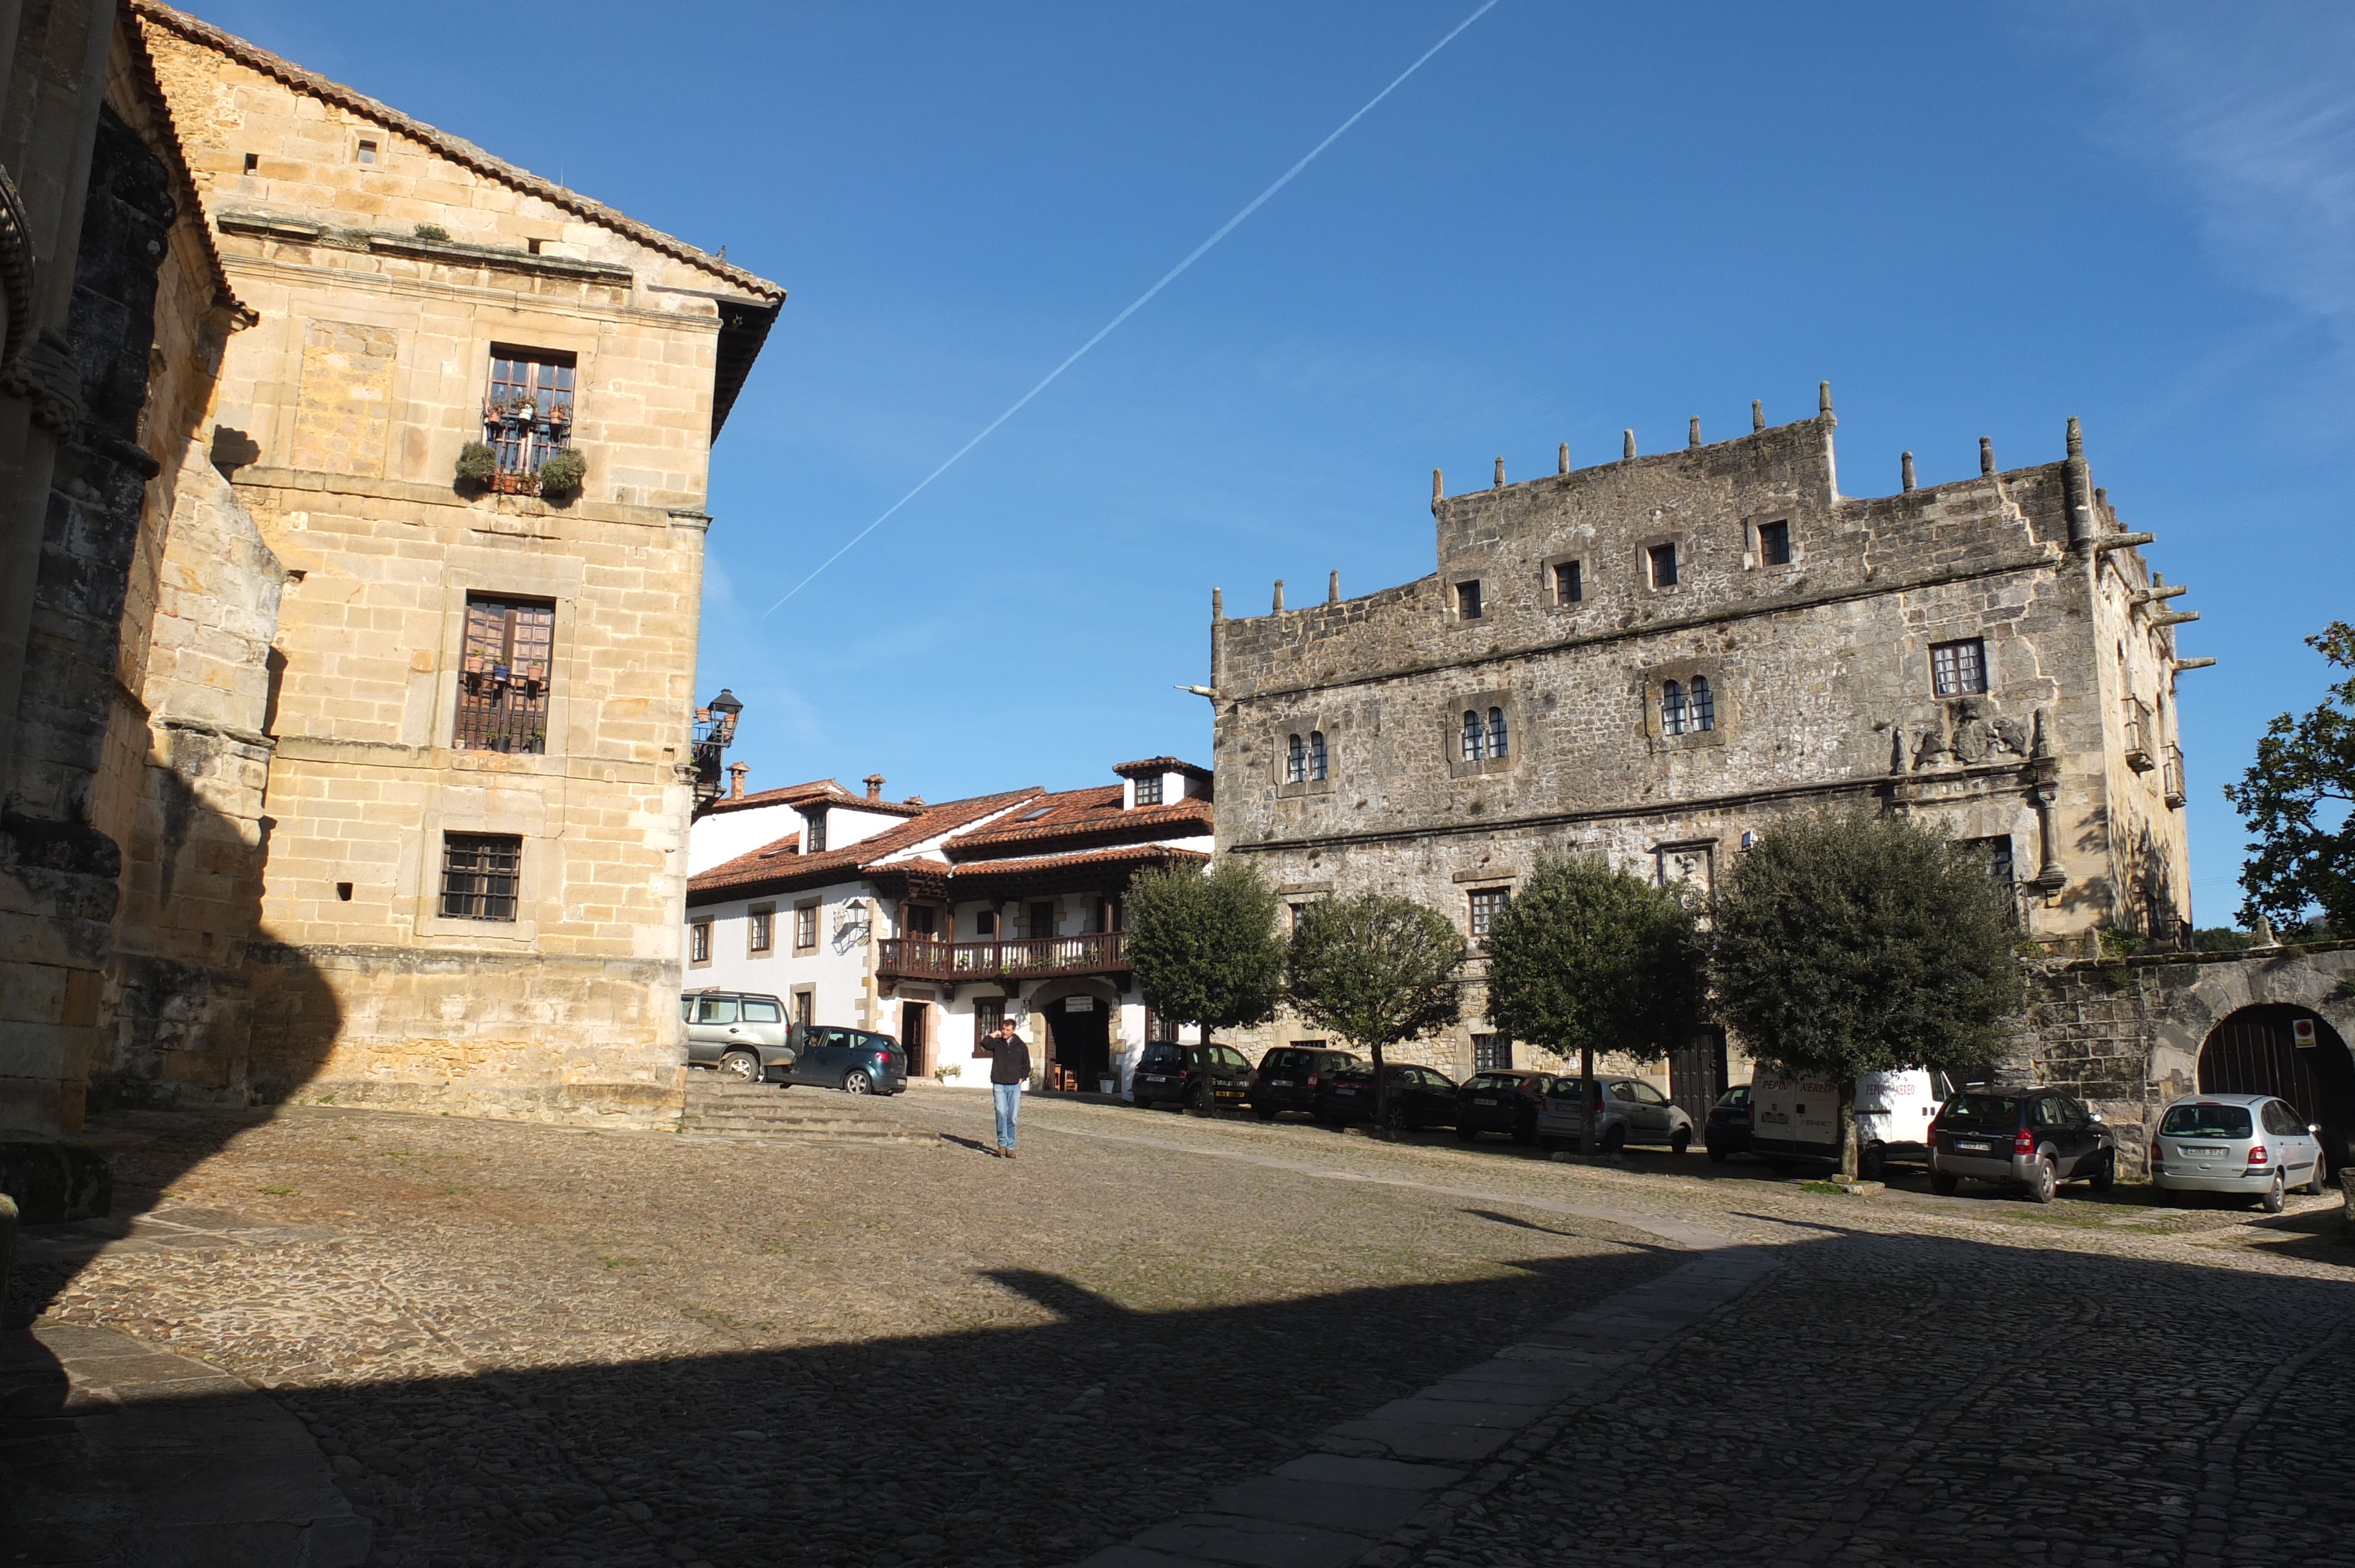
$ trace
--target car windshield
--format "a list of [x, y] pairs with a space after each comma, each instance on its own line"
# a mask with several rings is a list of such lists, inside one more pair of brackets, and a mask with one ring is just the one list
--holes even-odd
[[2017, 1121], [2019, 1104], [2017, 1097], [1980, 1093], [1961, 1095], [1947, 1107], [1941, 1119], [1951, 1125], [1968, 1125], [2009, 1131]]
[[2164, 1115], [2159, 1130], [2163, 1136], [2245, 1139], [2252, 1134], [2252, 1118], [2250, 1109], [2243, 1106], [2200, 1103], [2170, 1107]]
[[1143, 1065], [1156, 1068], [1175, 1067], [1182, 1064], [1182, 1047], [1174, 1044], [1156, 1044], [1148, 1045], [1142, 1060]]

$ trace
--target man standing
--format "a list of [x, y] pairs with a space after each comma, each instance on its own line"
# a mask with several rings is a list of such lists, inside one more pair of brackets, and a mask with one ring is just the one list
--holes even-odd
[[1032, 1071], [1028, 1050], [1009, 1017], [1002, 1017], [995, 1030], [977, 1044], [976, 1051], [992, 1056], [991, 1080], [996, 1108], [996, 1154], [1009, 1160], [1014, 1158], [1020, 1098]]

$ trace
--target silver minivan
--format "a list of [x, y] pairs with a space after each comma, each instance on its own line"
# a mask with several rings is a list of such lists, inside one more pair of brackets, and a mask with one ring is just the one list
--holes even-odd
[[789, 1028], [782, 1001], [773, 995], [713, 989], [683, 993], [680, 1002], [690, 1065], [714, 1067], [752, 1083], [784, 1081], [796, 1055], [787, 1042]]
[[[1682, 1155], [1694, 1139], [1694, 1123], [1691, 1117], [1643, 1078], [1614, 1075], [1593, 1079], [1599, 1110], [1595, 1129], [1596, 1148], [1605, 1154], [1615, 1154], [1629, 1144], [1663, 1145]], [[1581, 1079], [1576, 1075], [1561, 1075], [1540, 1101], [1534, 1131], [1540, 1148], [1572, 1148], [1582, 1139], [1584, 1118], [1580, 1102]]]
[[2205, 1192], [2257, 1199], [2267, 1213], [2280, 1213], [2289, 1186], [2318, 1194], [2325, 1191], [2327, 1166], [2318, 1129], [2285, 1101], [2266, 1095], [2224, 1094], [2184, 1097], [2169, 1105], [2159, 1118], [2149, 1154], [2153, 1183], [2174, 1202], [2178, 1192]]

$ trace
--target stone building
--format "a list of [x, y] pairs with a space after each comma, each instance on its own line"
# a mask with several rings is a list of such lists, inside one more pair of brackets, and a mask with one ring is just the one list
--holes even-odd
[[[508, 1115], [672, 1116], [679, 1097], [677, 930], [696, 767], [693, 694], [709, 449], [783, 299], [781, 288], [152, 0], [128, 0], [104, 102], [155, 161], [125, 202], [151, 215], [161, 281], [133, 453], [115, 454], [146, 481], [94, 478], [49, 504], [49, 556], [102, 532], [112, 556], [82, 564], [83, 620], [91, 648], [17, 708], [9, 813], [45, 823], [38, 853], [81, 832], [86, 922], [49, 1043], [12, 1033], [5, 1078], [21, 1125], [71, 1129], [91, 1094], [144, 1102], [272, 1100], [306, 1085], [340, 1101]], [[25, 739], [47, 703], [91, 731], [68, 769], [41, 770]], [[106, 529], [59, 516], [59, 506], [105, 504]], [[63, 569], [43, 576], [39, 613], [56, 614]], [[15, 906], [64, 901], [50, 875]], [[25, 831], [5, 870], [31, 864]]]
[[884, 800], [881, 778], [870, 776], [860, 798], [827, 779], [718, 802], [694, 824], [698, 869], [688, 885], [684, 959], [687, 991], [746, 991], [777, 997], [796, 1022], [866, 1028], [895, 1035], [908, 1051], [911, 1074], [978, 1088], [987, 1073], [974, 1066], [974, 1041], [1010, 1015], [1031, 1044], [1043, 1085], [1094, 1092], [1107, 1078], [1124, 1091], [1154, 1027], [1124, 954], [1122, 898], [1140, 870], [1207, 862], [1215, 827], [1209, 771], [1167, 757], [1118, 765], [1118, 783], [1052, 793], [1033, 787], [933, 805]]
[[[1817, 418], [1703, 445], [1696, 420], [1688, 447], [1607, 464], [1519, 481], [1449, 497], [1433, 475], [1438, 570], [1396, 588], [1292, 609], [1252, 619], [1212, 618], [1220, 852], [1254, 858], [1294, 902], [1369, 888], [1408, 894], [1452, 914], [1473, 939], [1541, 852], [1588, 853], [1703, 894], [1751, 834], [1799, 808], [1865, 801], [1914, 813], [1984, 850], [1991, 873], [2015, 887], [2027, 930], [2049, 949], [2076, 951], [2097, 927], [2174, 939], [2190, 919], [2174, 695], [2178, 658], [2171, 597], [2091, 476], [2073, 420], [2062, 461], [2000, 471], [1986, 441], [1976, 479], [1917, 488], [1908, 453], [1900, 493], [1865, 500], [1839, 493], [1828, 387]], [[1491, 1062], [1550, 1063], [1487, 1029], [1476, 984], [1464, 1026], [1427, 1050], [1458, 1075]], [[1728, 1075], [1721, 1041], [1681, 1054], [1671, 1074], [1683, 1100], [1712, 1094]]]

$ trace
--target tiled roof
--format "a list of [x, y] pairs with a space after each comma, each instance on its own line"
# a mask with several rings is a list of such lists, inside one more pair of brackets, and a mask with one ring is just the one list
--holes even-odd
[[687, 902], [691, 906], [729, 897], [840, 881], [887, 860], [890, 855], [972, 823], [1041, 793], [1036, 787], [925, 807], [898, 826], [839, 849], [807, 854], [793, 853], [789, 846], [797, 843], [797, 835], [782, 839], [691, 876], [688, 881]]
[[1166, 756], [1117, 764], [1112, 769], [1115, 774], [1126, 778], [1178, 772], [1208, 779], [1214, 777], [1209, 769], [1175, 758]]
[[931, 808], [918, 802], [894, 801], [851, 794], [832, 778], [750, 793], [740, 799], [722, 798], [704, 810], [706, 815], [781, 805], [798, 806], [815, 803], [848, 806], [875, 813], [913, 819]]
[[1121, 810], [1118, 786], [1048, 796], [1055, 807], [1039, 816], [1028, 810], [960, 837], [946, 848], [951, 860], [983, 859], [1009, 846], [1037, 847], [1060, 842], [1071, 847], [1146, 839], [1206, 836], [1214, 832], [1214, 810], [1210, 801], [1195, 796], [1160, 805]]
[[1208, 853], [1160, 844], [1149, 843], [1062, 854], [1011, 857], [960, 863], [954, 868], [953, 882], [963, 885], [1000, 877], [1022, 876], [1081, 866], [1161, 860], [1209, 861]]

